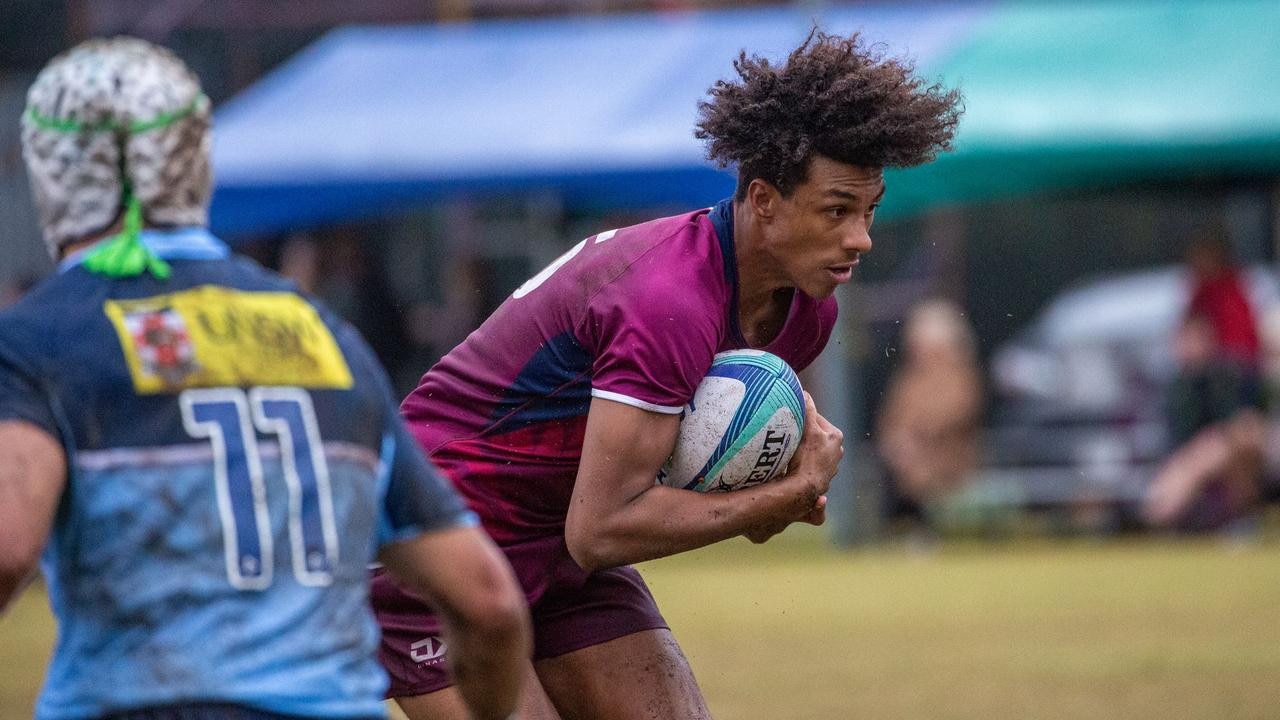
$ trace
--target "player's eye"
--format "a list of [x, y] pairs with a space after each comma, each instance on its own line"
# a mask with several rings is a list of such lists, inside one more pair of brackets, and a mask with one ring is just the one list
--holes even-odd
[[835, 206], [825, 210], [825, 213], [830, 217], [834, 219], [838, 219], [847, 215], [847, 211], [845, 207], [841, 206]]
[[879, 203], [872, 203], [867, 210], [866, 215], [869, 216], [874, 214], [876, 210], [879, 206]]

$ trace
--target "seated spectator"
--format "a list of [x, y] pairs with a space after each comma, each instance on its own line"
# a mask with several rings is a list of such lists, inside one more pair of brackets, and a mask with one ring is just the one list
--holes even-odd
[[981, 421], [982, 393], [973, 332], [959, 309], [949, 301], [933, 300], [922, 303], [911, 311], [904, 330], [903, 361], [891, 380], [878, 419], [876, 446], [888, 470], [892, 515], [904, 515], [927, 519], [929, 507], [962, 487], [977, 467], [979, 426]]
[[1264, 417], [1256, 406], [1257, 384], [1249, 369], [1234, 357], [1220, 352], [1220, 342], [1209, 319], [1194, 313], [1184, 321], [1175, 336], [1175, 356], [1181, 369], [1169, 389], [1167, 407], [1168, 432], [1174, 451], [1149, 484], [1142, 508], [1144, 519], [1154, 527], [1193, 532], [1223, 529], [1248, 514], [1258, 501], [1265, 431]]
[[1186, 262], [1193, 282], [1186, 317], [1175, 338], [1175, 354], [1180, 369], [1168, 393], [1167, 417], [1170, 442], [1174, 451], [1149, 484], [1142, 508], [1144, 520], [1156, 527], [1186, 531], [1209, 531], [1227, 528], [1251, 514], [1261, 496], [1267, 430], [1261, 374], [1262, 346], [1260, 330], [1240, 272], [1231, 255], [1229, 243], [1221, 232], [1206, 232], [1189, 245]]

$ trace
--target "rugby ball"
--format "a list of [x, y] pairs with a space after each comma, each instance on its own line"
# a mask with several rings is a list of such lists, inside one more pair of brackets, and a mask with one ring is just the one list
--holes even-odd
[[785, 361], [775, 355], [759, 350], [734, 350], [717, 354], [707, 375], [699, 385], [692, 400], [684, 410], [677, 442], [673, 454], [658, 474], [658, 482], [668, 486], [704, 492], [721, 492], [741, 489], [769, 481], [784, 472], [803, 434], [805, 415], [803, 392], [797, 375]]

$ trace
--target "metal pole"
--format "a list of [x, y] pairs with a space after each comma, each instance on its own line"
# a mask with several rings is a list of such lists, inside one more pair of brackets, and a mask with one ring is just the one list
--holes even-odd
[[842, 548], [873, 542], [880, 534], [882, 494], [881, 487], [867, 440], [866, 422], [859, 360], [860, 336], [864, 331], [864, 322], [853, 301], [856, 294], [841, 288], [841, 316], [824, 351], [805, 373], [806, 387], [814, 397], [819, 412], [843, 431], [845, 439], [845, 455], [828, 494], [827, 522], [831, 541]]

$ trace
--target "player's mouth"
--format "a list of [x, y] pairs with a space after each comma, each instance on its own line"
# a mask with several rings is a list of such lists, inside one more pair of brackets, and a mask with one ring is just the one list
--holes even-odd
[[851, 262], [835, 265], [827, 266], [826, 270], [837, 284], [843, 284], [849, 282], [852, 278], [853, 269], [858, 263], [857, 259]]

